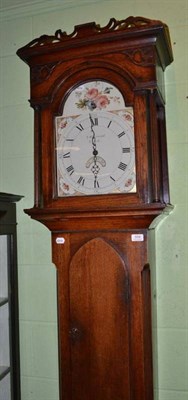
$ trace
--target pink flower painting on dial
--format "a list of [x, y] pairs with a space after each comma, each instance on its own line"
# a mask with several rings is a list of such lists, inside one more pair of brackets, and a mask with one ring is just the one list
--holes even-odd
[[88, 88], [87, 87], [83, 95], [76, 104], [77, 107], [81, 109], [87, 109], [91, 111], [104, 109], [110, 104], [110, 101], [114, 98], [110, 96], [111, 90], [113, 90], [113, 88], [106, 86], [104, 90], [99, 90], [98, 88], [93, 86], [94, 87]]
[[126, 119], [124, 120], [131, 121], [132, 121], [132, 114], [131, 116], [129, 112], [129, 115], [127, 112], [124, 117]]
[[100, 95], [96, 100], [96, 107], [100, 109], [106, 108], [106, 107], [110, 102], [107, 96], [105, 95]]
[[86, 93], [86, 97], [91, 100], [91, 99], [95, 99], [99, 94], [99, 92], [97, 88], [90, 88], [92, 89], [88, 89]]
[[128, 187], [132, 185], [132, 179], [129, 178], [125, 183], [125, 187]]

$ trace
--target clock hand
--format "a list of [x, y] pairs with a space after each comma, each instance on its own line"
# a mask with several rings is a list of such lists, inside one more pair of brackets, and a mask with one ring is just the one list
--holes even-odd
[[[97, 162], [103, 167], [107, 166], [106, 165], [106, 161], [104, 160], [105, 159], [99, 156], [97, 156]], [[94, 161], [94, 157], [93, 156], [91, 157], [87, 160], [86, 165], [85, 163], [86, 168], [89, 168]]]
[[94, 122], [92, 118], [91, 114], [89, 114], [89, 118], [91, 123], [91, 130], [93, 128], [94, 124]]
[[92, 137], [93, 153], [93, 154], [95, 158], [98, 154], [98, 152], [96, 148], [96, 136], [95, 132], [93, 128], [94, 124], [93, 120], [90, 114], [89, 115], [89, 116], [91, 124]]
[[[98, 164], [97, 163], [97, 155], [94, 155], [93, 157], [93, 165], [91, 169], [91, 170], [94, 175], [94, 188], [95, 188], [100, 185], [98, 185], [97, 177], [98, 179], [98, 174], [100, 170], [100, 168]], [[94, 150], [93, 153], [94, 154]]]
[[94, 175], [94, 187], [95, 189], [98, 185], [98, 181], [97, 180], [98, 174], [100, 170], [100, 168], [98, 164], [97, 163], [97, 157], [98, 153], [96, 145], [96, 136], [95, 132], [93, 128], [94, 124], [93, 120], [90, 114], [89, 115], [89, 116], [91, 124], [92, 137], [93, 155], [93, 165], [91, 169], [91, 170]]

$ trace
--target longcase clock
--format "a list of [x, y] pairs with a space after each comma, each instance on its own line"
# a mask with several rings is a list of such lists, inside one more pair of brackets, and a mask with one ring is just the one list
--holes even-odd
[[173, 60], [167, 25], [161, 22], [139, 17], [130, 17], [121, 21], [112, 20], [104, 27], [91, 23], [76, 26], [72, 34], [67, 34], [59, 30], [52, 36], [44, 35], [18, 50], [18, 55], [29, 65], [31, 74], [31, 91], [30, 102], [35, 112], [35, 205], [25, 212], [49, 228], [52, 233], [52, 259], [57, 268], [58, 288], [60, 400], [153, 400], [150, 273], [147, 236], [149, 227], [153, 220], [163, 212], [169, 203], [168, 172], [165, 120], [164, 70]]

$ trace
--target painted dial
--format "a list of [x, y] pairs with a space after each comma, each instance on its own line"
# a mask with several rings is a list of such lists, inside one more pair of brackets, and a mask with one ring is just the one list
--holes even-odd
[[58, 192], [67, 195], [87, 195], [130, 192], [135, 185], [135, 174], [134, 170], [135, 166], [134, 136], [130, 124], [117, 113], [99, 110], [95, 112], [88, 112], [76, 117], [64, 128], [57, 145], [57, 166], [59, 174]]

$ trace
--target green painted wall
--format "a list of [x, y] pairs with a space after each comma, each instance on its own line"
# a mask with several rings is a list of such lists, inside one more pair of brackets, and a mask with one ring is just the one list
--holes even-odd
[[[123, 19], [131, 15], [138, 15], [166, 22], [170, 29], [175, 62], [166, 69], [167, 122], [171, 201], [175, 206], [174, 211], [159, 224], [156, 229], [151, 231], [151, 263], [153, 272], [154, 336], [155, 351], [158, 355], [158, 369], [155, 355], [155, 376], [156, 400], [188, 400], [188, 395], [188, 232], [187, 224], [188, 178], [187, 168], [188, 154], [188, 74], [188, 0], [118, 0], [114, 1], [108, 0], [67, 0], [37, 1], [27, 2], [24, 7], [13, 7], [0, 12], [0, 190], [24, 195], [24, 199], [18, 204], [18, 251], [19, 273], [20, 324], [22, 387], [22, 400], [58, 400], [58, 365], [57, 342], [56, 291], [56, 269], [51, 263], [51, 249], [50, 232], [40, 224], [31, 220], [24, 214], [23, 209], [33, 207], [33, 111], [29, 107], [29, 68], [15, 54], [17, 49], [42, 34], [53, 34], [59, 28], [71, 33], [75, 25], [90, 21], [95, 21], [103, 26], [107, 24], [111, 17]], [[157, 250], [154, 258], [154, 246]]]

